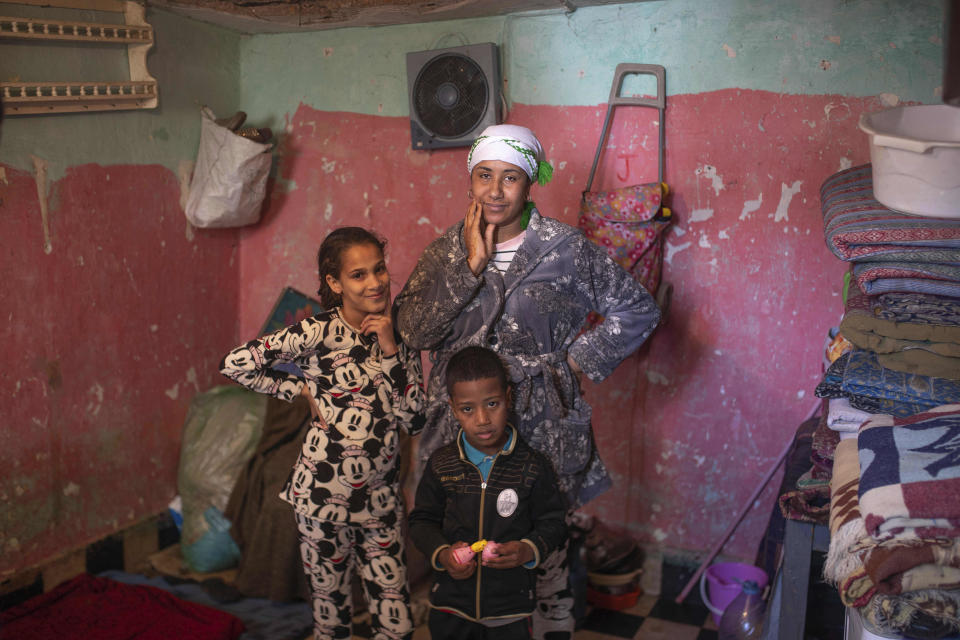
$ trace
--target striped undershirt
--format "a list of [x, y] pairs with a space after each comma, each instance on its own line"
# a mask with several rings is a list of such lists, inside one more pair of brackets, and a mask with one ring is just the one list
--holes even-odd
[[525, 235], [525, 230], [519, 234], [519, 235], [504, 242], [495, 245], [495, 249], [491, 257], [491, 261], [495, 268], [502, 274], [506, 272], [512, 261], [516, 252], [523, 242]]

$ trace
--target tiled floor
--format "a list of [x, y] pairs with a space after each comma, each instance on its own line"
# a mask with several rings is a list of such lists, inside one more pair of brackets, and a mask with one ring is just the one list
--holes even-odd
[[[644, 595], [640, 597], [634, 607], [621, 611], [594, 609], [589, 611], [581, 627], [574, 633], [574, 640], [718, 640], [716, 626], [707, 609], [700, 605], [677, 605], [670, 599]], [[413, 640], [429, 640], [429, 634], [425, 624], [416, 630]], [[356, 635], [353, 640], [363, 640], [366, 635]]]
[[[649, 590], [659, 590], [664, 596], [642, 595], [635, 605], [623, 611], [596, 609], [590, 610], [574, 636], [575, 640], [618, 640], [629, 639], [652, 640], [713, 640], [718, 638], [713, 618], [701, 601], [697, 589], [692, 591], [683, 605], [676, 605], [673, 600], [696, 570], [695, 566], [675, 563], [666, 557], [645, 574], [650, 580]], [[111, 537], [90, 545], [85, 551], [67, 555], [43, 569], [4, 581], [0, 590], [0, 611], [53, 587], [61, 581], [85, 570], [94, 574], [111, 569], [139, 571], [139, 567], [152, 549], [167, 547], [175, 542], [144, 527], [145, 534], [141, 537], [138, 530]], [[811, 586], [808, 610], [814, 613], [807, 618], [808, 638], [819, 640], [837, 640], [842, 637], [842, 606], [835, 590], [814, 580]], [[425, 592], [415, 599], [415, 605], [420, 604], [419, 619], [425, 619]], [[431, 640], [424, 624], [416, 630], [414, 640]], [[364, 634], [364, 625], [360, 623], [355, 640], [362, 640], [371, 634]], [[821, 566], [815, 563], [811, 568], [811, 575], [820, 575]], [[140, 537], [150, 543], [139, 544]], [[161, 534], [170, 527], [160, 529]]]
[[581, 627], [575, 634], [575, 640], [614, 640], [631, 639], [654, 640], [717, 640], [716, 625], [706, 608], [696, 604], [677, 605], [669, 598], [643, 595], [634, 606], [622, 611], [612, 611], [600, 609], [594, 609], [589, 612]]

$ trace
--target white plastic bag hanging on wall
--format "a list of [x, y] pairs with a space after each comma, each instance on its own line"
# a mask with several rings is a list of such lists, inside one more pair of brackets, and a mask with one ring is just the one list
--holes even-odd
[[266, 189], [266, 183], [271, 164], [271, 144], [256, 142], [241, 136], [215, 122], [216, 116], [207, 106], [201, 109], [202, 123], [200, 145], [185, 209], [187, 219], [196, 227], [207, 228], [237, 227], [255, 223], [259, 220]]

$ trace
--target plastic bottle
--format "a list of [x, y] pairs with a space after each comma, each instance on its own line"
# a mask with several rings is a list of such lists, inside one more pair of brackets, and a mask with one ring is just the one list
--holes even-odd
[[756, 582], [748, 580], [743, 582], [741, 591], [724, 611], [721, 617], [718, 634], [719, 640], [751, 640], [760, 639], [764, 620], [765, 603], [762, 597], [761, 590]]

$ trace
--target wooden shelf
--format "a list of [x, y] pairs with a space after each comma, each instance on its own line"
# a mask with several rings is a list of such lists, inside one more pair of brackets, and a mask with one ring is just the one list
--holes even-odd
[[0, 83], [5, 112], [9, 115], [66, 112], [101, 111], [125, 109], [148, 108], [144, 105], [157, 100], [156, 82], [140, 81], [122, 81], [118, 82], [59, 82], [37, 83]]
[[144, 44], [153, 42], [153, 31], [151, 26], [132, 26], [117, 24], [86, 23], [0, 16], [0, 38], [35, 40], [48, 40], [82, 42], [93, 42], [127, 44], [136, 43]]
[[[146, 54], [153, 44], [153, 28], [145, 21], [145, 7], [131, 0], [126, 0], [121, 4], [125, 24], [108, 24], [25, 18], [0, 17], [0, 39], [13, 39], [33, 41], [65, 41], [83, 43], [114, 43], [126, 46], [129, 70], [129, 80], [113, 81], [95, 81], [83, 80], [63, 82], [44, 81], [24, 82], [0, 82], [4, 115], [21, 115], [101, 111], [156, 108], [158, 101], [158, 88], [156, 80], [150, 76], [146, 66]], [[89, 9], [102, 8], [92, 0]], [[36, 4], [27, 0], [26, 4]]]

